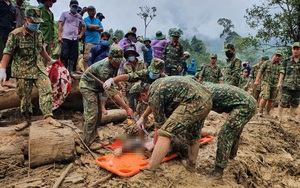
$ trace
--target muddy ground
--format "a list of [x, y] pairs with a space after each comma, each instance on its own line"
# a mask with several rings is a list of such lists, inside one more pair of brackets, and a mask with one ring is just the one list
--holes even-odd
[[[161, 164], [155, 179], [145, 181], [140, 179], [141, 173], [135, 176], [128, 178], [119, 177], [96, 165], [93, 158], [89, 152], [79, 145], [76, 146], [77, 153], [76, 160], [69, 162], [48, 164], [34, 169], [29, 169], [27, 160], [24, 166], [19, 166], [12, 164], [9, 165], [9, 169], [4, 176], [0, 178], [0, 187], [12, 187], [16, 188], [27, 187], [52, 187], [55, 182], [71, 162], [74, 164], [67, 176], [60, 187], [80, 188], [85, 187], [121, 187], [119, 188], [144, 187], [158, 188], [181, 187], [279, 187], [300, 187], [300, 124], [286, 121], [280, 124], [279, 122], [271, 118], [259, 118], [255, 116], [250, 121], [245, 127], [241, 137], [239, 150], [237, 157], [229, 162], [224, 174], [223, 182], [215, 181], [211, 181], [208, 177], [213, 169], [215, 158], [217, 139], [217, 134], [225, 119], [224, 115], [211, 112], [206, 120], [204, 129], [212, 133], [214, 137], [213, 141], [200, 147], [199, 155], [197, 161], [197, 173], [192, 173], [186, 170], [182, 165], [179, 158]], [[131, 128], [125, 120], [123, 123], [113, 124], [111, 123], [101, 127], [100, 135], [103, 143], [109, 143], [114, 141], [116, 135], [128, 132]], [[61, 112], [56, 114], [56, 118], [61, 119], [71, 119], [78, 128], [82, 129], [82, 114], [76, 113]], [[113, 151], [102, 148], [95, 153], [99, 156], [111, 153]], [[95, 182], [102, 180], [96, 185], [92, 186]], [[40, 116], [36, 116], [35, 119], [40, 119]], [[300, 115], [300, 109], [296, 112]], [[276, 113], [276, 109], [271, 113]]]

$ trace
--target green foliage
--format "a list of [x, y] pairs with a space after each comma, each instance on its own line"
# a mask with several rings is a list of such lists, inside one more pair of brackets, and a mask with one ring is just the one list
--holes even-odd
[[[151, 7], [151, 8], [147, 6], [143, 7], [139, 7], [141, 11], [141, 12], [137, 14], [137, 15], [141, 17], [142, 20], [143, 18], [144, 24], [144, 36], [146, 39], [146, 31], [148, 26], [154, 17], [156, 17], [156, 13], [157, 9], [156, 7]], [[148, 19], [149, 17], [149, 21]]]
[[113, 41], [112, 38], [115, 37], [119, 40], [117, 41], [119, 41], [124, 38], [125, 35], [123, 31], [118, 29], [114, 32], [112, 28], [110, 29], [106, 32], [110, 33], [111, 37], [110, 37], [109, 41], [112, 45]]
[[253, 5], [253, 8], [246, 9], [246, 13], [245, 17], [248, 25], [252, 28], [258, 30], [256, 37], [267, 43], [271, 42], [275, 39], [275, 45], [284, 47], [296, 41], [300, 41], [300, 0], [264, 0], [261, 5]]
[[223, 30], [221, 34], [220, 33], [220, 38], [223, 38], [224, 39], [224, 43], [232, 43], [233, 41], [236, 37], [241, 37], [234, 31], [231, 30], [234, 29], [234, 25], [230, 19], [222, 18], [221, 18], [216, 22], [220, 25], [223, 26]]

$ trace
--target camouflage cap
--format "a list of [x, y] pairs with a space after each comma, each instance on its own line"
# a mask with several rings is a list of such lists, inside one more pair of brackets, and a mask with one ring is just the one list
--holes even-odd
[[283, 54], [281, 50], [279, 49], [277, 49], [274, 53], [274, 54], [279, 55], [281, 55], [282, 57]]
[[224, 52], [232, 49], [233, 51], [235, 49], [234, 45], [229, 43], [225, 44], [222, 51], [224, 51]]
[[111, 47], [109, 51], [109, 57], [111, 57], [117, 62], [121, 62], [125, 61], [125, 60], [122, 48], [115, 46], [113, 47]]
[[165, 62], [161, 59], [157, 58], [153, 58], [149, 67], [149, 71], [155, 74], [157, 74], [164, 69], [165, 65]]
[[29, 17], [30, 18], [36, 23], [40, 23], [44, 22], [42, 18], [41, 17], [41, 13], [39, 9], [37, 8], [30, 8], [26, 9], [25, 13], [25, 17]]
[[292, 47], [300, 47], [300, 42], [295, 42]]
[[147, 86], [149, 89], [150, 84], [142, 82], [143, 83], [137, 82], [139, 83], [135, 83], [131, 88], [129, 92], [130, 94], [134, 95], [138, 95], [144, 91]]
[[181, 33], [177, 30], [176, 30], [172, 32], [171, 35], [173, 37], [181, 37]]
[[263, 56], [261, 59], [267, 61], [265, 60], [269, 60], [269, 56]]
[[217, 58], [218, 57], [217, 54], [213, 53], [211, 56], [211, 58]]

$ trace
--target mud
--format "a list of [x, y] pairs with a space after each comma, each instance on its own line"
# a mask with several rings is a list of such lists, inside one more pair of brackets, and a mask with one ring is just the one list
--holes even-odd
[[[236, 159], [230, 160], [224, 174], [223, 181], [215, 181], [210, 179], [209, 176], [213, 169], [217, 144], [217, 134], [225, 119], [225, 114], [219, 114], [211, 112], [205, 122], [204, 130], [212, 134], [214, 137], [213, 141], [207, 144], [201, 145], [196, 166], [196, 173], [191, 173], [184, 168], [179, 157], [168, 162], [162, 163], [154, 178], [141, 173], [129, 178], [124, 178], [113, 175], [108, 171], [96, 165], [92, 156], [78, 141], [76, 147], [77, 153], [77, 157], [71, 170], [60, 187], [69, 187], [76, 188], [89, 187], [93, 184], [98, 181], [98, 184], [92, 187], [118, 187], [122, 188], [147, 187], [155, 188], [184, 187], [247, 187], [251, 188], [260, 187], [272, 187], [279, 188], [284, 187], [295, 188], [300, 186], [300, 125], [296, 122], [285, 122], [281, 123], [271, 118], [259, 118], [255, 116], [251, 120], [245, 127], [241, 137], [239, 150]], [[29, 169], [27, 160], [24, 166], [20, 166], [13, 164], [3, 164], [0, 159], [0, 166], [7, 166], [6, 171], [0, 179], [0, 187], [52, 187], [55, 182], [67, 167], [70, 162], [49, 164], [35, 169]], [[99, 128], [100, 143], [105, 144], [113, 142], [118, 135], [130, 132], [134, 132], [132, 128], [132, 121], [129, 125], [126, 121], [120, 124], [115, 124], [111, 123]], [[59, 119], [72, 119], [76, 126], [82, 129], [81, 114], [79, 113], [61, 115], [65, 113], [61, 112], [55, 115]], [[98, 156], [109, 154], [113, 151], [102, 148], [96, 152]], [[150, 152], [145, 154], [150, 157]], [[276, 113], [276, 108], [272, 113]], [[6, 122], [3, 126], [8, 126]], [[300, 110], [296, 111], [299, 115]]]

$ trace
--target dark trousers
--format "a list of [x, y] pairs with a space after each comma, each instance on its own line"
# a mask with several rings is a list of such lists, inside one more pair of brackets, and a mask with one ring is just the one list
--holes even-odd
[[[2, 59], [3, 55], [3, 51], [6, 45], [7, 40], [8, 38], [1, 36], [0, 37], [0, 59]], [[7, 81], [12, 77], [11, 75], [11, 71], [12, 57], [11, 58], [11, 59], [9, 63], [6, 68], [6, 76], [7, 74], [6, 81]]]
[[78, 57], [78, 40], [74, 40], [64, 39], [63, 40], [61, 51], [61, 60], [65, 66], [69, 71], [70, 72], [72, 72], [76, 70], [76, 66]]

